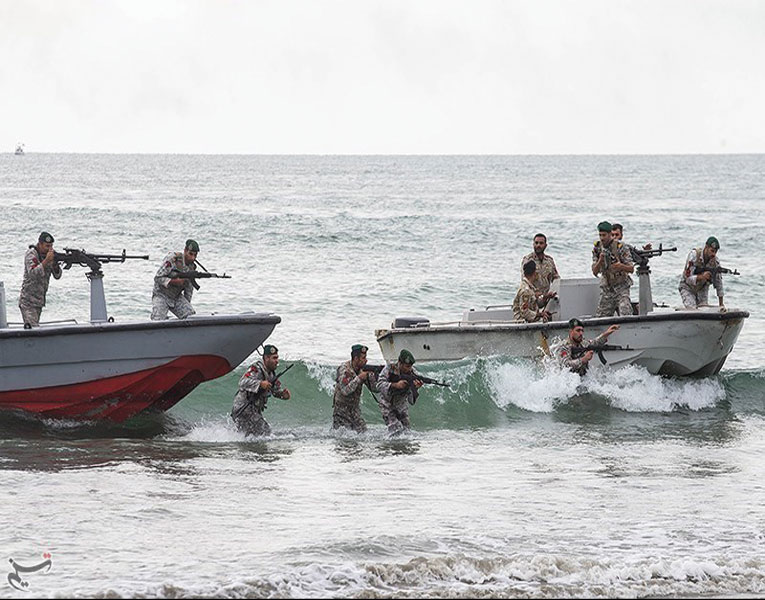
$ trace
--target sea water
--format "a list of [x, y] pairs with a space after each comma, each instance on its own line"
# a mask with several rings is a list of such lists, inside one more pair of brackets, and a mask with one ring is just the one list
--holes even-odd
[[[24, 252], [44, 229], [55, 236], [57, 245], [104, 253], [150, 254], [151, 260], [104, 266], [107, 309], [119, 321], [149, 318], [153, 274], [167, 251], [179, 251], [189, 236], [199, 241], [202, 264], [233, 279], [204, 281], [193, 302], [198, 314], [270, 311], [283, 318], [270, 338], [285, 363], [297, 363], [284, 378], [292, 400], [272, 399], [265, 414], [274, 431], [267, 439], [248, 439], [235, 430], [228, 415], [243, 366], [203, 385], [163, 415], [140, 415], [120, 425], [39, 419], [15, 413], [0, 413], [0, 555], [31, 567], [50, 557], [50, 566], [20, 575], [27, 588], [0, 572], [0, 596], [147, 597], [554, 597], [760, 595], [765, 594], [765, 364], [761, 248], [765, 225], [765, 156], [227, 156], [30, 154], [0, 156], [1, 277], [8, 295], [8, 321], [21, 320], [16, 306]], [[492, 358], [422, 366], [427, 375], [451, 382], [451, 389], [425, 387], [410, 412], [413, 432], [390, 439], [368, 391], [361, 400], [368, 433], [331, 433], [333, 373], [356, 342], [370, 346], [370, 363], [383, 360], [373, 334], [397, 316], [423, 315], [434, 321], [456, 320], [466, 308], [511, 303], [519, 282], [521, 257], [530, 252], [534, 233], [543, 232], [563, 277], [588, 277], [592, 243], [600, 220], [621, 222], [628, 242], [674, 245], [679, 250], [651, 261], [654, 301], [680, 305], [677, 286], [685, 255], [712, 234], [720, 239], [720, 263], [743, 274], [725, 277], [725, 305], [752, 313], [720, 375], [702, 379], [664, 379], [635, 367], [612, 371], [595, 368], [584, 378], [541, 362]], [[43, 320], [89, 318], [89, 288], [82, 269], [75, 267], [51, 284]]]

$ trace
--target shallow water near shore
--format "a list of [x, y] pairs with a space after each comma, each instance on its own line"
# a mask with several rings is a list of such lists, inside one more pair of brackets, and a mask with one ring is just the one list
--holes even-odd
[[[200, 241], [202, 263], [235, 279], [204, 282], [193, 303], [199, 313], [271, 310], [283, 318], [271, 338], [285, 363], [297, 363], [284, 377], [294, 399], [271, 399], [266, 413], [273, 435], [254, 441], [236, 431], [228, 415], [243, 365], [224, 377], [203, 384], [168, 413], [141, 415], [122, 424], [42, 420], [15, 413], [0, 413], [0, 484], [5, 492], [0, 551], [21, 565], [35, 565], [50, 552], [52, 568], [25, 575], [26, 591], [15, 590], [3, 576], [0, 597], [445, 597], [739, 597], [765, 594], [765, 465], [765, 355], [761, 348], [764, 283], [756, 246], [763, 233], [764, 156], [522, 157], [337, 157], [44, 155], [0, 156], [0, 199], [5, 208], [0, 275], [7, 290], [9, 319], [13, 321], [24, 250], [44, 228], [56, 236], [56, 244], [102, 252], [149, 253], [152, 260], [105, 266], [108, 310], [119, 320], [149, 318], [152, 275], [163, 255], [191, 236]], [[497, 358], [422, 366], [422, 372], [451, 384], [450, 389], [425, 387], [410, 412], [414, 431], [391, 439], [367, 390], [361, 404], [370, 430], [360, 435], [330, 431], [333, 372], [355, 342], [370, 346], [370, 362], [381, 362], [373, 329], [388, 326], [394, 316], [422, 314], [434, 320], [453, 320], [467, 307], [510, 302], [517, 286], [520, 258], [530, 250], [532, 234], [543, 230], [563, 276], [586, 277], [596, 223], [604, 218], [624, 223], [626, 241], [674, 244], [680, 251], [651, 261], [655, 301], [678, 304], [677, 283], [686, 251], [715, 234], [721, 241], [720, 263], [744, 274], [726, 279], [726, 304], [752, 313], [721, 374], [705, 379], [659, 378], [635, 367], [612, 372], [595, 367], [584, 379], [546, 364]], [[51, 285], [45, 319], [88, 318], [88, 288], [83, 272], [72, 270]]]

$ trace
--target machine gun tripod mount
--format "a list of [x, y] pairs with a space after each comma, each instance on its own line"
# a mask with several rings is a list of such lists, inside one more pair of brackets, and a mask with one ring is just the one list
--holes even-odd
[[54, 252], [54, 261], [68, 270], [75, 264], [91, 269], [85, 274], [90, 283], [90, 321], [94, 323], [108, 321], [103, 283], [104, 274], [101, 268], [103, 263], [119, 262], [123, 263], [127, 260], [134, 259], [149, 260], [149, 255], [127, 255], [125, 248], [119, 255], [89, 253], [82, 249], [64, 248], [64, 253]]
[[650, 268], [648, 265], [649, 259], [661, 255], [666, 252], [673, 252], [677, 251], [677, 247], [664, 248], [660, 242], [658, 249], [642, 250], [632, 247], [631, 252], [633, 261], [636, 266], [636, 272], [638, 276], [639, 288], [639, 292], [638, 315], [645, 315], [654, 308], [650, 279]]

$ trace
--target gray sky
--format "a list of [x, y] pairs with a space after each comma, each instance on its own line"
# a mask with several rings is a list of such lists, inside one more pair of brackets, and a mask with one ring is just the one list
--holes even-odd
[[341, 153], [495, 153], [500, 154], [765, 152], [765, 2], [737, 0], [622, 1], [618, 0], [515, 1], [213, 0], [0, 0], [0, 152], [12, 151], [17, 141], [33, 152]]

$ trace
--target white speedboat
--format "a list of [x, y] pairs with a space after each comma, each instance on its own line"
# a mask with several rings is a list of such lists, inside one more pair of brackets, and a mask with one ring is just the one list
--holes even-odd
[[31, 329], [8, 323], [3, 286], [0, 282], [0, 409], [13, 409], [26, 411], [47, 417], [122, 421], [144, 410], [167, 410], [204, 381], [219, 377], [234, 369], [263, 343], [281, 320], [277, 315], [266, 313], [250, 313], [235, 315], [194, 316], [184, 320], [146, 321], [119, 323], [107, 316], [100, 264], [88, 263], [91, 288], [91, 317], [89, 323], [64, 322], [44, 324]]
[[465, 311], [461, 320], [434, 324], [422, 317], [395, 318], [390, 329], [379, 329], [374, 333], [386, 361], [395, 361], [403, 348], [411, 351], [418, 362], [454, 361], [472, 357], [504, 356], [509, 357], [535, 358], [549, 352], [554, 341], [568, 338], [568, 320], [573, 317], [580, 318], [585, 326], [585, 338], [594, 338], [612, 324], [620, 324], [620, 329], [609, 337], [608, 344], [621, 347], [603, 353], [603, 358], [610, 366], [641, 365], [653, 374], [687, 376], [706, 376], [718, 373], [732, 350], [749, 312], [739, 309], [722, 311], [717, 307], [706, 307], [693, 310], [658, 307], [653, 304], [650, 283], [650, 270], [646, 264], [637, 269], [641, 296], [634, 316], [594, 317], [599, 299], [599, 281], [593, 278], [555, 280], [552, 290], [559, 294], [550, 307], [553, 312], [553, 320], [547, 323], [528, 323], [514, 321], [511, 306], [493, 306]]
[[17, 155], [23, 155], [24, 153], [24, 144], [20, 144], [17, 144], [14, 154]]

